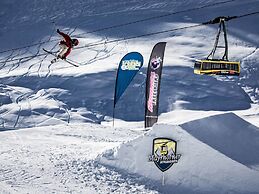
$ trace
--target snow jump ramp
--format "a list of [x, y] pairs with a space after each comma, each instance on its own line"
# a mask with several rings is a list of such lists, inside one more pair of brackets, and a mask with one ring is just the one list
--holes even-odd
[[250, 167], [254, 165], [259, 165], [259, 128], [244, 120], [233, 113], [227, 113], [225, 114], [217, 115], [204, 118], [186, 123], [180, 126], [193, 136], [208, 145], [222, 153], [232, 159], [238, 162]]

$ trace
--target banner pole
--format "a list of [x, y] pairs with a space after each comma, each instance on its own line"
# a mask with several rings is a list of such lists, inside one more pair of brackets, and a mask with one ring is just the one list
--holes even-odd
[[113, 108], [113, 128], [114, 126], [114, 122], [115, 110], [115, 105]]
[[166, 185], [165, 184], [165, 173], [163, 171], [162, 176], [162, 186]]

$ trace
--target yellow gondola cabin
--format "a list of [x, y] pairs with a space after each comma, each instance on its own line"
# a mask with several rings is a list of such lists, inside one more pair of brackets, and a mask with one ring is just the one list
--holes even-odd
[[[218, 75], [222, 75], [239, 76], [240, 74], [240, 62], [229, 61], [228, 58], [228, 48], [227, 33], [225, 23], [225, 22], [234, 17], [225, 17], [221, 16], [216, 18], [208, 23], [209, 24], [214, 24], [219, 23], [219, 28], [215, 41], [214, 46], [211, 52], [206, 59], [196, 60], [194, 66], [194, 73], [197, 74]], [[223, 48], [224, 50], [224, 54], [222, 58], [221, 59], [215, 58], [214, 57], [215, 53], [218, 48]], [[224, 36], [224, 44], [225, 45], [221, 46], [218, 45], [221, 32], [223, 32]]]
[[194, 73], [197, 74], [203, 74], [220, 75], [228, 75], [239, 76], [240, 72], [240, 62], [236, 62], [219, 60], [211, 60], [205, 59], [207, 60], [196, 60], [194, 66]]

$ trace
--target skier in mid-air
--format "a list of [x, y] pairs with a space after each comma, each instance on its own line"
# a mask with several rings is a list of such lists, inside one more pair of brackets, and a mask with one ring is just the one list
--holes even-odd
[[78, 45], [79, 43], [78, 39], [70, 39], [72, 38], [68, 35], [62, 32], [58, 29], [57, 28], [57, 33], [61, 35], [64, 39], [60, 41], [59, 45], [60, 49], [57, 55], [57, 58], [54, 59], [50, 62], [52, 63], [56, 62], [59, 58], [63, 60], [67, 59], [66, 58], [70, 53], [73, 47]]

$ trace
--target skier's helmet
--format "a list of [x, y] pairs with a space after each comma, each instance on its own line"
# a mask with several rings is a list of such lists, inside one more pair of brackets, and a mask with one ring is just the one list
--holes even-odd
[[79, 43], [78, 39], [72, 39], [72, 42], [74, 46], [77, 46]]

